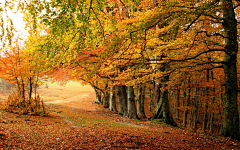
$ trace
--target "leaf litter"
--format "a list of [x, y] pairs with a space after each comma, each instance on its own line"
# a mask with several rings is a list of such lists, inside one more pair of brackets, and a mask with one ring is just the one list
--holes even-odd
[[232, 139], [219, 136], [212, 136], [202, 133], [196, 133], [162, 124], [156, 124], [151, 121], [141, 121], [129, 119], [121, 116], [99, 105], [94, 103], [94, 94], [92, 91], [86, 92], [67, 98], [60, 103], [59, 100], [52, 101], [46, 104], [49, 111], [49, 116], [46, 117], [14, 114], [6, 112], [3, 110], [0, 111], [0, 149], [71, 149], [73, 150], [78, 149], [240, 149], [240, 142]]

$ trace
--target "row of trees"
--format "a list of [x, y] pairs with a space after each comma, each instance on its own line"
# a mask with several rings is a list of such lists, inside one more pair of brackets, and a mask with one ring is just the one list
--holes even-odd
[[52, 0], [52, 2], [41, 0], [21, 1], [17, 4], [30, 18], [33, 28], [32, 32], [37, 33], [38, 23], [47, 29], [46, 34], [40, 38], [36, 49], [47, 66], [51, 66], [50, 73], [52, 79], [63, 81], [71, 79], [90, 84], [95, 90], [97, 103], [102, 103], [111, 110], [129, 118], [140, 119], [146, 118], [146, 110], [151, 112], [151, 119], [162, 119], [165, 123], [177, 126], [175, 119], [182, 117], [182, 127], [191, 126], [196, 130], [200, 128], [205, 131], [207, 127], [211, 135], [216, 128], [221, 134], [237, 139], [239, 138], [239, 113], [237, 60], [238, 48], [238, 10], [239, 2], [230, 0], [203, 0], [199, 1], [191, 0], [187, 1], [175, 0], [162, 1], [158, 0], [141, 0], [137, 1], [117, 0], [90, 0], [64, 1]]

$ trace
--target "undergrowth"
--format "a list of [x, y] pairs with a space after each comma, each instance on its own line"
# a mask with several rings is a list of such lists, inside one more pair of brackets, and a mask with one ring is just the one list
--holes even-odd
[[41, 99], [39, 95], [36, 96], [36, 98], [32, 98], [30, 99], [26, 96], [27, 97], [20, 96], [22, 95], [17, 92], [14, 93], [9, 95], [8, 99], [3, 104], [3, 108], [8, 112], [10, 112], [20, 114], [27, 114], [34, 115], [47, 116], [47, 112], [44, 105], [42, 100]]

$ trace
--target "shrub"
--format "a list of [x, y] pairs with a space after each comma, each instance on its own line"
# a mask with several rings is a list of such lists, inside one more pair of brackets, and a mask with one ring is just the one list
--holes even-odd
[[[8, 112], [10, 112], [20, 114], [24, 114], [37, 115], [46, 116], [47, 114], [45, 107], [42, 100], [41, 99], [39, 95], [36, 96], [36, 98], [30, 98], [32, 99], [26, 98], [24, 98], [19, 92], [15, 92], [15, 93], [9, 95], [8, 99], [4, 104], [4, 109]], [[26, 95], [25, 97], [27, 97]]]

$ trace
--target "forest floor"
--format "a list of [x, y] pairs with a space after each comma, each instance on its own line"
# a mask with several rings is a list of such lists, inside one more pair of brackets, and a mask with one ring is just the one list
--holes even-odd
[[[58, 86], [49, 86], [48, 88], [40, 87], [38, 90], [45, 103], [49, 113], [47, 117], [14, 114], [6, 112], [0, 108], [0, 149], [69, 149], [73, 150], [80, 149], [236, 149], [240, 149], [240, 142], [232, 139], [218, 136], [212, 136], [202, 133], [195, 133], [190, 131], [172, 127], [158, 122], [159, 121], [143, 121], [128, 119], [108, 110], [102, 106], [94, 103], [95, 99], [93, 90], [87, 86], [74, 86], [73, 85], [64, 87]], [[7, 96], [1, 95], [2, 102]]]

